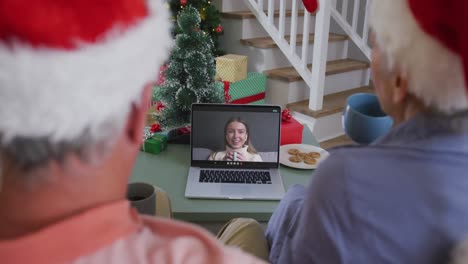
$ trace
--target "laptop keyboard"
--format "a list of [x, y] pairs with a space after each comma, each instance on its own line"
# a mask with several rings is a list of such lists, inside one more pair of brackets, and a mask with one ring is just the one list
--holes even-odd
[[199, 182], [210, 183], [231, 183], [254, 184], [271, 184], [271, 180], [269, 171], [256, 171], [258, 170], [249, 171], [223, 170], [201, 170], [200, 175]]

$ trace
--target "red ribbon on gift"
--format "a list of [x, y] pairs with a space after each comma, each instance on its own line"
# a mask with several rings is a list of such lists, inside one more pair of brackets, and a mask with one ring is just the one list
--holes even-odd
[[250, 96], [245, 97], [237, 99], [231, 102], [233, 104], [246, 104], [258, 101], [259, 100], [261, 100], [265, 98], [265, 92], [264, 92]]
[[290, 113], [289, 108], [288, 110], [287, 108], [283, 110], [281, 115], [282, 117], [282, 121], [286, 122], [290, 122], [292, 117], [292, 115]]
[[156, 123], [152, 125], [151, 124], [150, 131], [150, 132], [155, 133], [161, 131], [161, 128], [160, 124]]
[[231, 83], [227, 81], [223, 81], [224, 85], [224, 95], [225, 103], [228, 104], [229, 104], [231, 100], [231, 96], [229, 94], [230, 84]]
[[254, 102], [261, 100], [265, 98], [265, 92], [264, 92], [249, 96], [240, 98], [233, 101], [231, 101], [231, 97], [229, 94], [230, 84], [231, 83], [227, 81], [223, 81], [224, 85], [224, 95], [226, 104], [230, 104], [228, 103], [235, 104], [246, 104]]

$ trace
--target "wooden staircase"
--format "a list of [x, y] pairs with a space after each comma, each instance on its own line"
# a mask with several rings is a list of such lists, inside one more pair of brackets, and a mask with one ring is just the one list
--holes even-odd
[[[286, 63], [278, 52], [278, 47], [266, 32], [260, 34], [256, 28], [254, 14], [247, 10], [222, 11], [222, 25], [238, 25], [240, 31], [247, 31], [251, 27], [257, 34], [250, 32], [236, 32], [237, 41], [228, 35], [227, 41], [221, 42], [226, 52], [249, 56], [249, 71], [257, 71], [264, 72], [268, 78], [266, 93], [266, 103], [277, 104], [290, 109], [297, 120], [309, 126], [323, 147], [327, 148], [338, 145], [351, 143], [347, 137], [343, 136], [344, 132], [341, 128], [341, 114], [344, 109], [347, 96], [357, 93], [368, 93], [374, 91], [365, 81], [369, 73], [369, 62], [356, 59], [348, 58], [348, 38], [343, 32], [329, 33], [329, 39], [328, 60], [326, 69], [325, 94], [323, 98], [323, 108], [318, 111], [311, 111], [308, 106], [309, 89], [295, 69]], [[302, 37], [297, 36], [295, 45], [299, 48], [303, 45]], [[310, 34], [309, 45], [314, 45], [314, 34]], [[225, 34], [232, 34], [227, 28], [233, 31], [233, 27], [225, 26]], [[270, 60], [277, 61], [276, 66], [269, 62]], [[286, 31], [286, 41], [291, 41]], [[291, 12], [286, 11], [286, 17], [290, 16]], [[303, 12], [299, 12], [299, 16], [303, 16]], [[309, 69], [313, 66], [308, 64]], [[279, 16], [277, 11], [275, 17]]]

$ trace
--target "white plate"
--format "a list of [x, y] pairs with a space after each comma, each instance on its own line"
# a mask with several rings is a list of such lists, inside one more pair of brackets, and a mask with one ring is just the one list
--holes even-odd
[[[313, 146], [314, 145], [300, 144], [291, 144], [287, 145], [284, 145], [280, 146], [280, 155], [279, 160], [281, 164], [290, 167], [301, 169], [315, 169], [319, 163], [326, 159], [329, 155], [329, 153], [325, 150], [319, 147]], [[296, 163], [289, 161], [289, 157], [293, 156], [287, 153], [289, 149], [297, 149], [301, 152], [316, 152], [320, 153], [321, 157], [317, 159], [317, 163], [313, 165], [307, 164], [302, 161], [297, 163]]]

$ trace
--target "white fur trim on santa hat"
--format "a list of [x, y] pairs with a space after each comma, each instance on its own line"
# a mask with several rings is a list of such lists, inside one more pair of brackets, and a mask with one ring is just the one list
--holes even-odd
[[78, 138], [86, 129], [94, 140], [99, 140], [110, 132], [102, 125], [110, 120], [117, 120], [123, 124], [132, 102], [138, 102], [145, 84], [157, 78], [159, 68], [169, 54], [172, 43], [170, 32], [171, 23], [168, 8], [162, 4], [162, 0], [150, 0], [150, 15], [129, 28], [122, 33], [116, 28], [97, 44], [83, 44], [74, 51], [45, 48], [37, 48], [18, 42], [12, 47], [0, 43], [0, 131], [4, 145], [17, 136], [34, 138], [43, 137], [49, 138], [52, 142], [68, 141]]
[[425, 33], [417, 23], [409, 8], [407, 0], [373, 0], [371, 5], [370, 24], [374, 31], [379, 48], [384, 52], [388, 61], [389, 70], [399, 67], [408, 78], [410, 92], [422, 100], [428, 106], [445, 113], [451, 113], [468, 109], [468, 96], [466, 92], [461, 58], [444, 46], [434, 38]]

